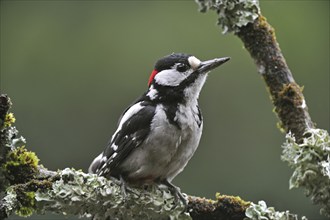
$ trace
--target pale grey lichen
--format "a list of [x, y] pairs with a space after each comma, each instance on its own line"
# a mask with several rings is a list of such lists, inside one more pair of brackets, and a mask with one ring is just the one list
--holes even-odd
[[16, 193], [11, 186], [7, 190], [6, 195], [2, 200], [3, 203], [1, 203], [0, 208], [3, 209], [8, 216], [15, 211], [16, 208], [18, 203], [17, 201], [17, 197]]
[[201, 12], [205, 12], [208, 10], [215, 10], [218, 15], [218, 25], [220, 25], [223, 30], [222, 33], [228, 33], [232, 32], [235, 33], [239, 32], [240, 28], [247, 25], [248, 23], [252, 23], [255, 19], [257, 19], [260, 13], [259, 0], [195, 0], [199, 5], [199, 9]]
[[329, 217], [330, 217], [330, 151], [330, 138], [328, 133], [326, 130], [318, 129], [310, 129], [303, 135], [306, 137], [301, 144], [296, 143], [295, 137], [290, 132], [286, 136], [286, 141], [283, 146], [282, 160], [287, 161], [294, 170], [289, 182], [290, 189], [294, 188], [303, 187], [307, 196], [310, 196], [313, 202], [321, 205], [321, 213]]
[[[289, 213], [289, 211], [281, 212], [277, 211], [272, 207], [267, 207], [266, 203], [263, 201], [259, 201], [258, 204], [251, 203], [250, 207], [247, 208], [245, 214], [247, 218], [243, 219], [246, 220], [298, 220], [298, 216], [294, 214]], [[303, 216], [300, 220], [307, 220], [307, 218]]]
[[123, 196], [120, 185], [108, 179], [92, 174], [86, 174], [82, 172], [67, 168], [60, 172], [60, 179], [52, 184], [52, 190], [37, 191], [35, 195], [38, 213], [42, 213], [47, 210], [59, 213], [89, 217], [93, 216], [93, 219], [104, 219], [111, 216], [111, 219], [191, 219], [188, 213], [184, 213], [185, 208], [183, 204], [174, 204], [175, 199], [168, 189], [162, 189], [157, 186], [148, 187], [145, 189], [140, 189], [130, 188], [127, 192], [126, 198]]

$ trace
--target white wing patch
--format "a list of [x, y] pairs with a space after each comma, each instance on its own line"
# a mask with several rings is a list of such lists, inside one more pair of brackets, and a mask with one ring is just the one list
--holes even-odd
[[[113, 135], [111, 139], [111, 142], [113, 142], [113, 140], [117, 133], [122, 129], [122, 125], [130, 118], [135, 114], [140, 111], [143, 107], [141, 104], [141, 102], [138, 102], [128, 109], [122, 117], [120, 121], [117, 129]], [[116, 151], [118, 148], [118, 146], [114, 144], [111, 146], [114, 151]]]
[[123, 124], [130, 118], [135, 114], [140, 111], [143, 107], [141, 104], [141, 102], [139, 102], [135, 104], [127, 110], [127, 111], [123, 116], [119, 124], [118, 128], [116, 132], [117, 134], [117, 131], [121, 130]]
[[118, 147], [118, 145], [114, 144], [112, 144], [111, 147], [114, 151], [117, 151]]

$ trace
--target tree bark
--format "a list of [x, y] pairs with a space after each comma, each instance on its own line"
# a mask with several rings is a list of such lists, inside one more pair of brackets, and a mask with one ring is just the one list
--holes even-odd
[[280, 120], [280, 127], [284, 129], [287, 134], [290, 130], [293, 133], [298, 143], [302, 142], [305, 133], [308, 129], [315, 128], [308, 111], [307, 105], [300, 86], [296, 83], [276, 40], [275, 33], [273, 29], [261, 14], [254, 22], [242, 27], [236, 34], [242, 41], [247, 50], [256, 63], [258, 71], [262, 75], [270, 93], [275, 110]]

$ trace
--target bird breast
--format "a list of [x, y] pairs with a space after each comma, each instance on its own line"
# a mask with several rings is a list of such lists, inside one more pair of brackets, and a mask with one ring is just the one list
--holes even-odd
[[194, 153], [198, 146], [202, 131], [202, 124], [199, 110], [197, 105], [191, 106], [178, 105], [178, 109], [174, 119], [177, 124], [172, 124], [166, 113], [166, 108], [162, 105], [158, 105], [156, 108], [155, 114], [151, 124], [150, 134], [146, 140], [136, 149], [132, 153], [122, 165], [122, 168], [128, 173], [127, 178], [130, 180], [138, 182], [152, 182], [156, 180], [163, 180], [168, 179], [170, 182], [177, 174], [181, 172]]

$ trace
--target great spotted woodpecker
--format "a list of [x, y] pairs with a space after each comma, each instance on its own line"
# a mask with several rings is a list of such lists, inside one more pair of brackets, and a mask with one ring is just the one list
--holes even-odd
[[203, 124], [203, 118], [198, 103], [198, 98], [201, 90], [206, 80], [208, 72], [229, 60], [229, 57], [219, 58], [206, 61], [201, 61], [194, 56], [181, 53], [177, 53], [163, 57], [157, 61], [148, 81], [148, 90], [130, 106], [123, 113], [119, 121], [118, 127], [114, 134], [102, 153], [94, 159], [89, 168], [89, 172], [104, 176], [108, 178], [113, 177], [120, 179], [125, 183], [142, 185], [144, 184], [157, 183], [167, 185], [178, 199], [179, 197], [186, 205], [186, 200], [178, 187], [174, 186], [171, 182], [184, 168], [193, 155], [199, 144], [202, 132]]

